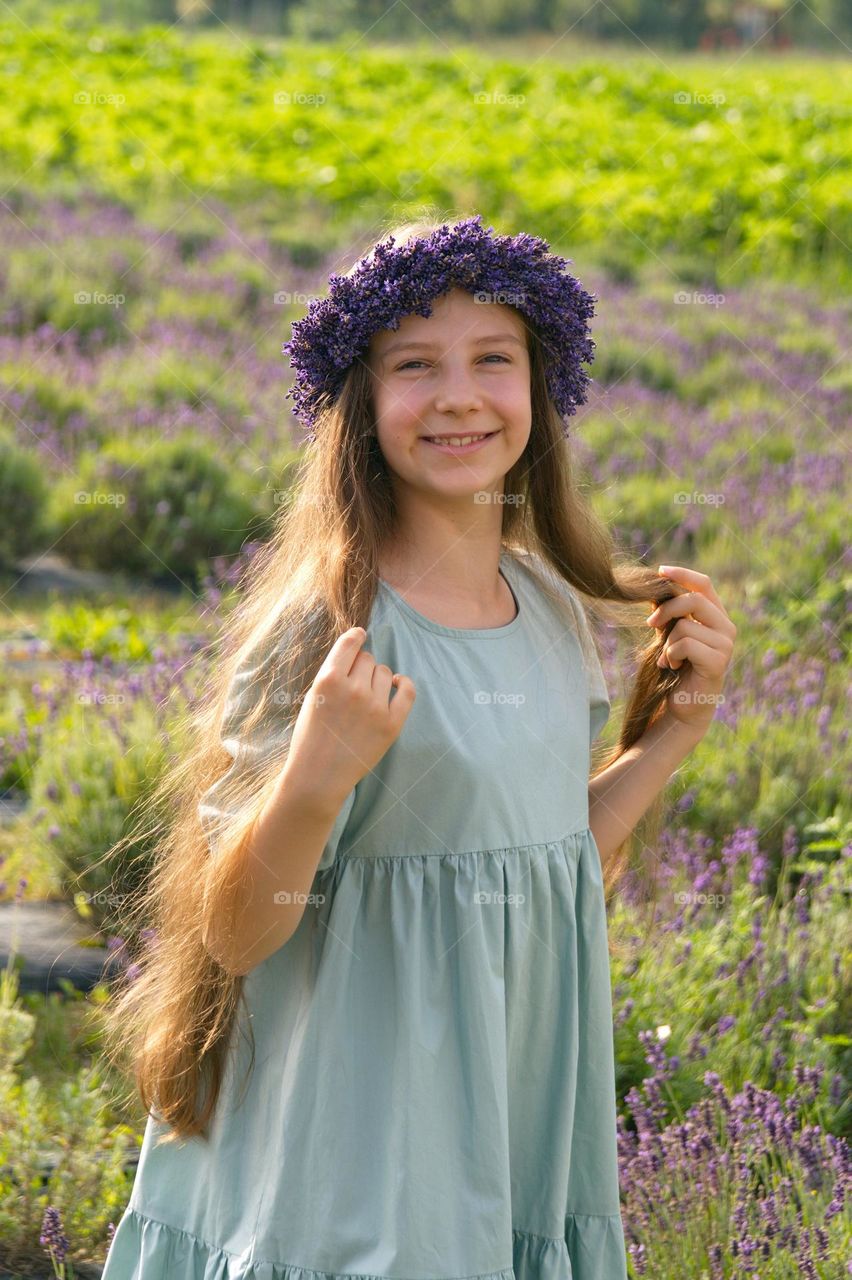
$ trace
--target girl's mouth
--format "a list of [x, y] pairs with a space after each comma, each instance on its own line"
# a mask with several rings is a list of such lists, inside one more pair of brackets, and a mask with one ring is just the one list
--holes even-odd
[[[464, 435], [447, 439], [423, 437], [423, 442], [439, 451], [449, 454], [458, 455], [470, 453], [480, 448], [496, 435], [497, 431], [483, 434], [471, 435]], [[467, 443], [452, 443], [453, 440], [468, 441]]]

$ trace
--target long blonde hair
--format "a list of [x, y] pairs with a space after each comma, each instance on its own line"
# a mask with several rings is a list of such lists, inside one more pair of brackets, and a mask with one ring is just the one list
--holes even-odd
[[[280, 509], [272, 535], [250, 563], [239, 601], [222, 626], [220, 648], [191, 717], [184, 750], [152, 792], [151, 809], [171, 816], [157, 827], [149, 876], [124, 911], [122, 933], [133, 952], [135, 976], [115, 990], [105, 1017], [105, 1052], [132, 1076], [144, 1107], [170, 1128], [160, 1141], [204, 1136], [219, 1097], [228, 1046], [242, 990], [242, 978], [226, 972], [202, 945], [206, 920], [230, 921], [241, 880], [241, 851], [274, 786], [286, 757], [287, 738], [236, 780], [233, 811], [219, 831], [215, 858], [198, 814], [201, 797], [234, 761], [221, 741], [232, 727], [227, 714], [234, 675], [254, 652], [276, 657], [276, 662], [260, 661], [253, 672], [255, 705], [239, 730], [245, 735], [271, 711], [278, 725], [291, 722], [329, 649], [344, 629], [369, 624], [379, 573], [379, 552], [394, 533], [395, 511], [389, 471], [378, 444], [373, 421], [370, 372], [364, 360], [355, 359], [336, 404], [326, 408], [298, 463], [291, 501]], [[611, 537], [580, 488], [560, 419], [546, 392], [543, 346], [534, 326], [524, 319], [530, 356], [532, 428], [526, 450], [505, 478], [505, 492], [521, 499], [503, 503], [503, 542], [506, 549], [533, 552], [580, 594], [582, 603], [623, 627], [639, 626], [647, 609], [679, 592], [669, 580], [614, 553]], [[677, 678], [655, 666], [662, 641], [644, 628], [633, 652], [637, 670], [613, 747], [591, 776], [608, 766], [634, 744], [654, 719]], [[607, 901], [630, 867], [644, 884], [655, 884], [650, 869], [659, 828], [662, 797], [658, 797], [628, 840], [603, 865]], [[427, 235], [441, 224], [431, 217], [393, 230], [398, 244], [413, 235]], [[131, 837], [125, 838], [105, 855], [116, 858]], [[154, 945], [136, 942], [153, 931]]]

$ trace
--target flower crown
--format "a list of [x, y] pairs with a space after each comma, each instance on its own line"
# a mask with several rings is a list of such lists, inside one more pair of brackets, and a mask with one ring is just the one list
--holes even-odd
[[311, 299], [306, 317], [292, 324], [292, 338], [281, 347], [288, 355], [296, 378], [286, 397], [294, 399], [294, 413], [308, 429], [308, 439], [313, 440], [319, 411], [336, 400], [349, 367], [367, 349], [371, 336], [380, 329], [398, 329], [401, 318], [410, 314], [431, 315], [433, 300], [454, 287], [464, 288], [480, 301], [510, 304], [535, 323], [545, 350], [547, 389], [567, 432], [567, 419], [585, 399], [590, 378], [581, 364], [593, 362], [595, 342], [589, 336], [587, 320], [594, 314], [595, 295], [587, 293], [573, 276], [562, 270], [571, 260], [548, 253], [548, 241], [523, 233], [511, 238], [482, 227], [480, 214], [453, 225], [444, 224], [426, 237], [415, 237], [397, 247], [391, 234], [360, 261], [349, 276], [329, 275], [329, 296]]

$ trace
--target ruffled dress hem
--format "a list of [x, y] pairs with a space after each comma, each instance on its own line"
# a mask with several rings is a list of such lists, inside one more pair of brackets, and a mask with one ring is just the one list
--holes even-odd
[[[517, 1229], [512, 1230], [513, 1265], [500, 1270], [461, 1276], [412, 1277], [350, 1272], [338, 1273], [237, 1255], [206, 1242], [183, 1229], [175, 1228], [128, 1206], [116, 1230], [109, 1251], [110, 1272], [124, 1280], [217, 1280], [298, 1280], [322, 1277], [326, 1280], [607, 1280], [624, 1275], [625, 1259], [621, 1214], [570, 1214], [565, 1220], [565, 1239], [538, 1235]], [[122, 1258], [127, 1259], [128, 1270], [122, 1268]]]

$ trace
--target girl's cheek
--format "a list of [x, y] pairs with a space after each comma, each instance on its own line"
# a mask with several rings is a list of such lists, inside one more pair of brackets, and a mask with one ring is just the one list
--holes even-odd
[[407, 433], [412, 424], [417, 424], [422, 417], [421, 397], [417, 397], [405, 389], [399, 387], [394, 390], [388, 388], [386, 395], [382, 397], [380, 412], [383, 419], [393, 431], [401, 437]]

